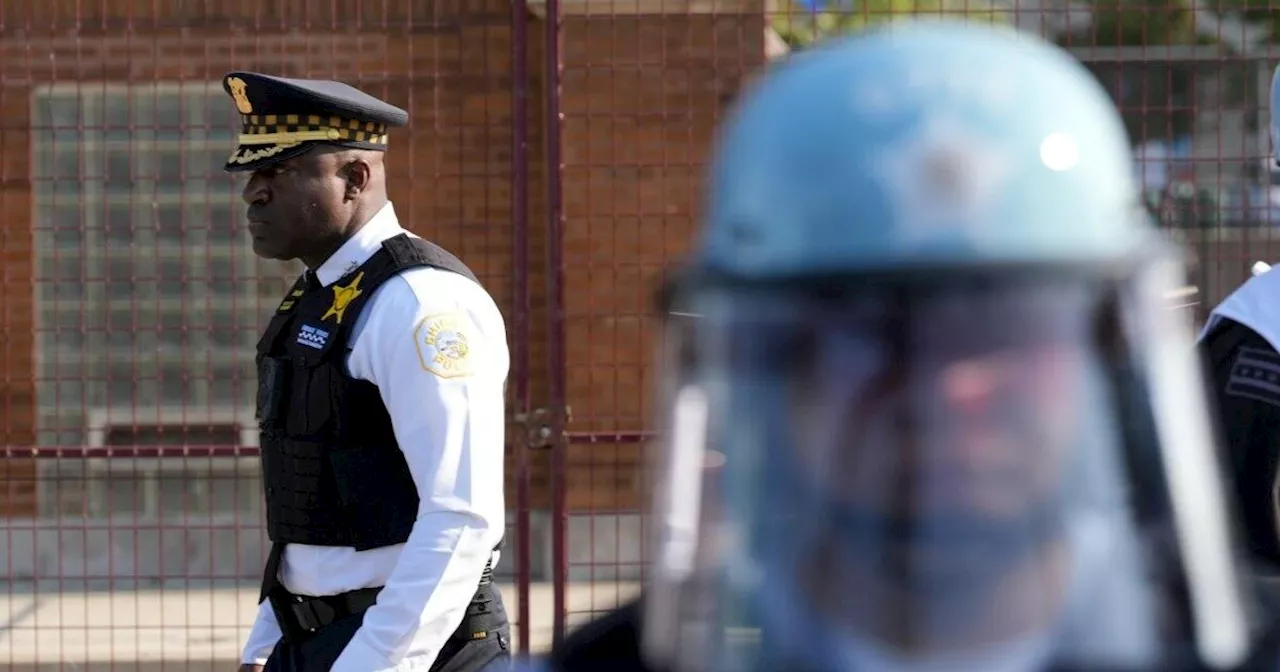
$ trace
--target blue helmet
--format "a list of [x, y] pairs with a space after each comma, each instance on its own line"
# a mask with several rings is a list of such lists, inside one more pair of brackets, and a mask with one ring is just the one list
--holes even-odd
[[750, 93], [725, 128], [712, 172], [709, 219], [695, 256], [709, 268], [746, 277], [767, 277], [924, 263], [1091, 259], [1132, 253], [1148, 243], [1152, 232], [1134, 213], [1139, 208], [1127, 135], [1110, 99], [1093, 77], [1063, 52], [1015, 31], [938, 24], [888, 30], [796, 55]]
[[1019, 668], [1192, 669], [1238, 662], [1251, 646], [1189, 325], [1166, 308], [1164, 293], [1181, 284], [1182, 267], [1141, 209], [1128, 139], [1112, 102], [1086, 69], [1050, 43], [1012, 30], [930, 21], [903, 22], [801, 53], [774, 67], [745, 94], [722, 130], [711, 174], [706, 224], [682, 275], [665, 295], [661, 445], [655, 467], [653, 566], [645, 600], [645, 650], [658, 666], [687, 670], [878, 669], [888, 662], [918, 661], [952, 670], [1009, 669], [1007, 657], [1027, 663]]

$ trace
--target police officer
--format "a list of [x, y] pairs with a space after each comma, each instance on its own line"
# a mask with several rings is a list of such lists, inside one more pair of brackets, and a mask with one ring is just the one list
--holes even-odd
[[271, 551], [265, 569], [259, 612], [243, 651], [244, 670], [359, 672], [412, 669], [465, 672], [509, 668], [507, 617], [491, 576], [504, 528], [503, 474], [504, 386], [509, 363], [503, 321], [495, 304], [468, 268], [451, 254], [403, 229], [387, 194], [384, 157], [390, 127], [406, 125], [406, 112], [344, 84], [235, 72], [225, 76], [224, 87], [242, 116], [243, 130], [225, 169], [248, 174], [244, 193], [254, 253], [266, 259], [302, 261], [307, 268], [280, 303], [258, 345], [259, 386], [257, 404]]
[[1109, 98], [1085, 69], [1059, 49], [1026, 34], [928, 21], [885, 28], [801, 54], [765, 76], [729, 119], [713, 165], [708, 221], [687, 271], [665, 295], [664, 416], [655, 477], [653, 563], [643, 598], [570, 635], [541, 665], [554, 671], [927, 670], [967, 671], [1240, 669], [1260, 654], [1271, 670], [1277, 659], [1257, 646], [1237, 572], [1189, 328], [1164, 300], [1179, 279], [1180, 267], [1140, 209], [1125, 132]]
[[[1277, 470], [1280, 465], [1280, 380], [1280, 282], [1280, 275], [1264, 263], [1255, 266], [1254, 275], [1212, 311], [1199, 337], [1199, 346], [1210, 370], [1227, 458], [1238, 501], [1244, 536], [1261, 573], [1272, 574], [1280, 572], [1280, 520], [1277, 516]], [[1272, 80], [1272, 139], [1280, 139], [1280, 68]], [[1280, 143], [1276, 143], [1276, 161], [1280, 163]]]

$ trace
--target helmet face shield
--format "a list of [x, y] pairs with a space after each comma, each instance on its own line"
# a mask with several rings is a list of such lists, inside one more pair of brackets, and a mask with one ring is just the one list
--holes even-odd
[[1280, 166], [1280, 66], [1277, 67], [1273, 74], [1270, 92], [1270, 134], [1272, 141], [1272, 158], [1275, 165]]
[[1050, 276], [1001, 282], [979, 277], [943, 284], [888, 280], [764, 288], [706, 288], [686, 297], [695, 316], [671, 320], [668, 420], [659, 467], [655, 530], [659, 538], [648, 609], [660, 626], [656, 654], [683, 669], [864, 669], [881, 661], [913, 661], [949, 669], [1000, 669], [996, 661], [1020, 655], [1029, 663], [1165, 670], [1171, 656], [1195, 657], [1194, 624], [1187, 616], [1164, 611], [1186, 601], [1176, 548], [1168, 547], [1171, 516], [1168, 497], [1143, 497], [1164, 506], [1133, 506], [1134, 390], [1115, 376], [1115, 364], [1124, 358], [1113, 283]]

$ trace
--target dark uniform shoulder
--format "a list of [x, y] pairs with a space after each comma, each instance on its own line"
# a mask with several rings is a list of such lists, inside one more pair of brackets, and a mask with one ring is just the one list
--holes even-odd
[[1228, 441], [1238, 438], [1231, 436], [1234, 430], [1243, 429], [1246, 423], [1228, 408], [1235, 401], [1247, 401], [1248, 416], [1261, 407], [1270, 407], [1280, 412], [1280, 379], [1280, 353], [1264, 338], [1252, 329], [1236, 321], [1224, 318], [1200, 343], [1202, 358], [1218, 399], [1219, 411], [1227, 411], [1226, 416], [1219, 419], [1225, 423]]
[[640, 647], [641, 604], [637, 599], [595, 620], [568, 634], [560, 644], [552, 650], [548, 658], [550, 669], [556, 672], [580, 672], [602, 670], [613, 672], [660, 672], [646, 667], [642, 661]]
[[1236, 321], [1224, 319], [1202, 341], [1200, 346], [1212, 386], [1212, 398], [1224, 455], [1246, 543], [1254, 559], [1270, 567], [1280, 568], [1280, 540], [1277, 536], [1274, 496], [1280, 464], [1280, 353], [1257, 332]]
[[1226, 318], [1220, 318], [1220, 322], [1205, 337], [1200, 344], [1200, 348], [1209, 362], [1215, 368], [1233, 360], [1238, 350], [1242, 347], [1256, 348], [1275, 353], [1275, 348], [1265, 339], [1252, 329], [1236, 321]]
[[1252, 329], [1232, 320], [1225, 319], [1201, 342], [1201, 350], [1219, 395], [1225, 397], [1246, 399], [1263, 404], [1280, 408], [1280, 387], [1275, 384], [1280, 381], [1280, 353], [1264, 338]]

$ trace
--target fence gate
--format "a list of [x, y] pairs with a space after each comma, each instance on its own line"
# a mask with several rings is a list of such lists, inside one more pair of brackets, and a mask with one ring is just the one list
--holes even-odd
[[696, 224], [700, 191], [715, 128], [747, 75], [765, 62], [768, 17], [760, 0], [601, 2], [578, 0], [529, 0], [524, 18], [517, 16], [513, 35], [528, 37], [528, 81], [539, 102], [530, 125], [528, 244], [531, 251], [526, 286], [533, 310], [528, 337], [530, 398], [522, 410], [538, 421], [529, 433], [531, 444], [548, 448], [530, 453], [531, 524], [525, 528], [536, 539], [550, 540], [551, 636], [636, 596], [645, 558], [641, 509], [647, 505], [642, 465], [649, 431], [659, 331], [653, 298], [666, 270], [686, 248]]

